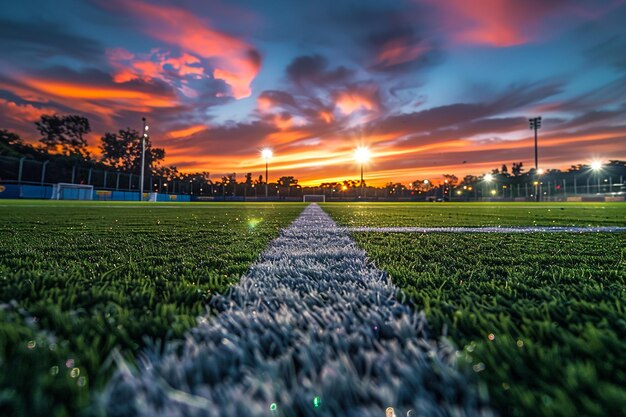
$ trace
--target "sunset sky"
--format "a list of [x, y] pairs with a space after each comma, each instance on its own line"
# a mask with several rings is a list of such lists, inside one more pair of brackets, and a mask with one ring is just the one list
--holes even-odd
[[596, 159], [626, 159], [626, 5], [624, 0], [234, 0], [225, 1], [29, 0], [4, 3], [0, 12], [0, 127], [16, 131], [32, 143], [39, 139], [33, 123], [43, 114], [80, 114], [89, 118], [93, 131], [89, 144], [95, 149], [103, 132], [129, 127], [141, 129], [141, 117], [148, 117], [152, 142], [167, 149], [166, 163], [185, 171], [209, 171], [214, 176], [235, 172], [240, 179], [248, 171], [257, 176], [265, 169], [259, 150], [268, 145], [274, 150], [270, 180], [282, 175], [294, 175], [303, 184], [358, 178], [359, 168], [352, 159], [355, 146], [369, 146], [374, 158], [366, 168], [366, 181], [370, 184], [438, 177], [446, 173], [479, 175], [504, 163], [523, 161], [527, 170], [534, 165], [529, 117], [544, 116], [540, 136], [540, 168], [562, 168]]

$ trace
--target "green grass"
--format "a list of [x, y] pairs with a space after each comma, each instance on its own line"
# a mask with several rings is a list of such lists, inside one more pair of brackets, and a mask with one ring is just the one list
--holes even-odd
[[[446, 334], [461, 350], [460, 363], [469, 372], [476, 372], [487, 388], [494, 408], [503, 416], [591, 416], [626, 415], [626, 234], [436, 234], [367, 232], [352, 234], [378, 266], [390, 273], [393, 281], [418, 309], [424, 311], [434, 334]], [[496, 206], [470, 206], [467, 210], [457, 207], [414, 205], [359, 205], [352, 214], [346, 206], [328, 205], [323, 207], [343, 224], [374, 226], [403, 225], [438, 226], [450, 223], [457, 225], [492, 225], [496, 215], [502, 219], [497, 224], [582, 224], [624, 225], [623, 206], [588, 205], [578, 206], [563, 205], [562, 219], [553, 214], [556, 205], [527, 210], [531, 214], [524, 216], [521, 208]]]
[[271, 240], [301, 212], [303, 204], [161, 204], [129, 203], [0, 201], [0, 309], [0, 415], [27, 416], [64, 416], [81, 414], [90, 402], [92, 395], [105, 384], [115, 366], [110, 354], [115, 347], [131, 361], [150, 338], [166, 340], [182, 337], [185, 331], [194, 325], [213, 294], [222, 292], [235, 283]]
[[526, 203], [327, 203], [322, 205], [339, 224], [346, 226], [373, 226], [378, 227], [401, 226], [433, 226], [437, 227], [462, 226], [559, 226], [626, 226], [626, 203], [540, 203], [524, 202]]

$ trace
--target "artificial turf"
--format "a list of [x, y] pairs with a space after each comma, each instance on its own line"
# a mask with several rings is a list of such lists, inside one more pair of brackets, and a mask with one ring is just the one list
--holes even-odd
[[270, 241], [302, 211], [303, 204], [173, 204], [50, 202], [3, 202], [0, 206], [0, 389], [0, 415], [25, 416], [64, 416], [85, 414], [95, 392], [105, 384], [116, 365], [111, 354], [114, 349], [131, 362], [140, 349], [154, 340], [168, 340], [182, 337], [185, 331], [196, 324], [196, 317], [203, 313], [212, 295], [224, 291], [239, 279]]
[[340, 225], [352, 227], [370, 227], [413, 226], [417, 227], [488, 226], [626, 226], [626, 203], [539, 203], [525, 202], [523, 203], [327, 203], [322, 205]]
[[[496, 411], [503, 416], [593, 416], [626, 415], [626, 320], [626, 233], [545, 234], [439, 234], [366, 232], [352, 235], [378, 267], [386, 270], [405, 296], [425, 313], [434, 334], [447, 336], [460, 350], [460, 362], [468, 372], [475, 372], [484, 383]], [[536, 208], [469, 207], [466, 212], [456, 207], [438, 209], [411, 207], [376, 205], [372, 208], [360, 206], [351, 214], [346, 206], [324, 205], [325, 209], [344, 225], [390, 226], [402, 225], [441, 226], [444, 222], [459, 225], [493, 225], [494, 216], [500, 216], [500, 225], [565, 224], [624, 225], [626, 205], [605, 208], [601, 205], [563, 206], [563, 218], [553, 215], [554, 206]], [[521, 210], [530, 211], [530, 216], [523, 217]], [[504, 217], [509, 213], [518, 213], [518, 217]]]

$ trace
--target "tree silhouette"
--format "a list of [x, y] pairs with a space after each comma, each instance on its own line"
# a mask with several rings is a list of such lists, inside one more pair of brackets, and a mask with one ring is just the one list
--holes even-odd
[[512, 166], [512, 174], [516, 177], [522, 175], [524, 169], [523, 166], [523, 162], [518, 162], [520, 163], [513, 163]]
[[297, 179], [296, 179], [292, 176], [283, 176], [278, 179], [277, 183], [279, 186], [288, 187], [292, 185], [297, 185], [298, 181]]
[[50, 153], [56, 153], [68, 156], [78, 157], [82, 159], [90, 159], [90, 155], [87, 147], [86, 135], [91, 132], [91, 128], [88, 119], [82, 116], [74, 115], [61, 116], [56, 115], [42, 115], [41, 120], [35, 123], [38, 130], [42, 136], [40, 142], [44, 144], [46, 151]]
[[458, 177], [452, 174], [443, 174], [444, 180], [447, 180], [449, 185], [451, 186], [455, 186], [458, 182]]
[[[105, 133], [101, 140], [100, 148], [102, 152], [102, 162], [114, 168], [127, 172], [139, 173], [141, 164], [141, 137], [139, 132], [134, 129], [128, 128], [126, 129], [121, 129], [116, 133]], [[150, 140], [148, 136], [145, 140], [145, 162], [148, 169], [156, 172], [156, 170], [165, 157], [165, 150], [161, 148], [152, 148]]]

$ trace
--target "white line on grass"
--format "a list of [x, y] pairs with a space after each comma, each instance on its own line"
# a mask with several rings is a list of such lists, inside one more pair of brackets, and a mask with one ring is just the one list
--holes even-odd
[[[317, 205], [312, 204], [274, 241], [236, 286], [226, 296], [216, 296], [211, 304], [213, 314], [201, 319], [199, 325], [188, 333], [185, 341], [166, 344], [164, 353], [146, 352], [137, 370], [133, 371], [122, 365], [102, 397], [108, 416], [218, 416], [222, 417], [261, 416], [384, 416], [386, 406], [394, 406], [398, 417], [413, 408], [419, 416], [491, 416], [470, 376], [462, 375], [454, 366], [455, 350], [448, 344], [429, 337], [424, 317], [396, 299], [397, 290], [382, 272], [374, 267], [344, 229], [340, 229]], [[315, 406], [315, 397], [320, 399], [319, 407]]]
[[548, 227], [538, 226], [502, 227], [496, 227], [351, 227], [345, 229], [351, 232], [372, 232], [413, 233], [615, 233], [626, 232], [626, 227], [608, 226], [571, 227], [565, 226]]

